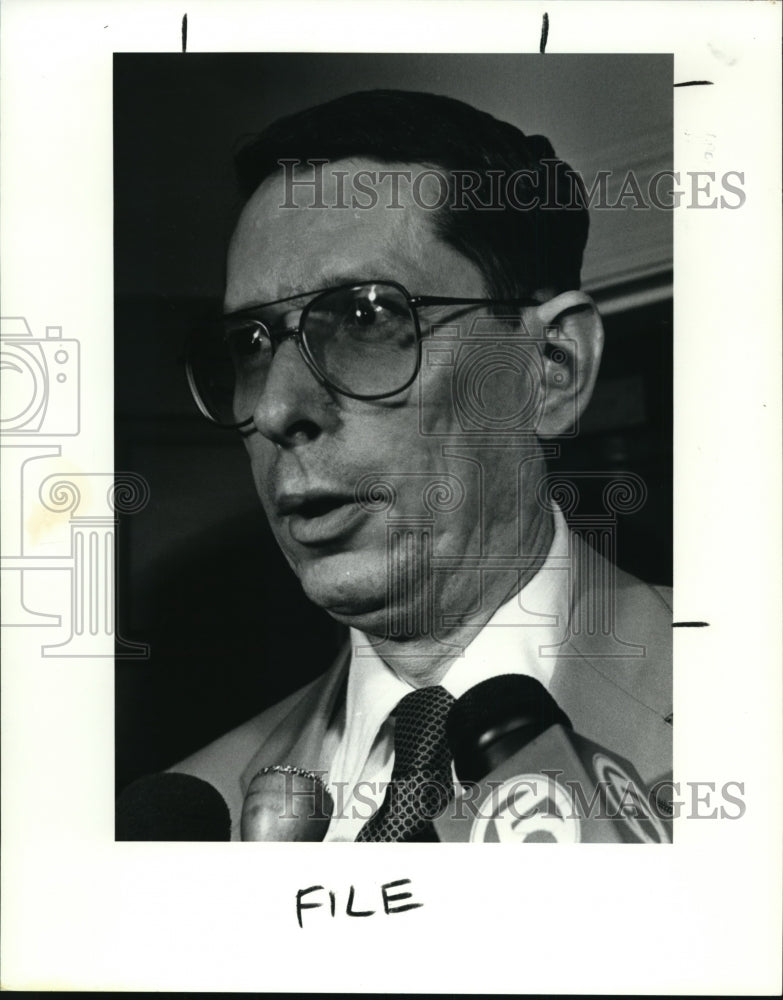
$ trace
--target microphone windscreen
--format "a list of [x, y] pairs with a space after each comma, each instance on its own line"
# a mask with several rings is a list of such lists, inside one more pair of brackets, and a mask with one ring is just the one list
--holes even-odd
[[570, 729], [570, 721], [541, 683], [528, 675], [506, 674], [489, 678], [470, 689], [455, 702], [450, 711], [447, 721], [447, 736], [457, 775], [461, 781], [477, 781], [486, 775], [504, 759], [552, 725], [558, 724]]
[[210, 783], [191, 775], [173, 772], [167, 772], [140, 778], [124, 789], [117, 799], [115, 815], [115, 839], [119, 841], [230, 841], [231, 824], [228, 806], [218, 791]]

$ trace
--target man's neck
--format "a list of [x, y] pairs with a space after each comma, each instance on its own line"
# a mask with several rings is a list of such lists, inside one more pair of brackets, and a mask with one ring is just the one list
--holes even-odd
[[[539, 510], [539, 516], [534, 519], [525, 541], [525, 566], [511, 585], [508, 572], [491, 569], [481, 570], [481, 608], [471, 615], [472, 607], [475, 603], [475, 593], [464, 587], [465, 575], [451, 572], [444, 584], [436, 589], [433, 619], [433, 633], [402, 639], [383, 638], [374, 647], [379, 656], [402, 679], [414, 687], [422, 687], [439, 683], [453, 663], [461, 656], [476, 634], [506, 602], [525, 587], [542, 567], [552, 546], [554, 535], [554, 519], [551, 513]], [[446, 626], [442, 624], [446, 617], [453, 619], [470, 616], [470, 622]]]

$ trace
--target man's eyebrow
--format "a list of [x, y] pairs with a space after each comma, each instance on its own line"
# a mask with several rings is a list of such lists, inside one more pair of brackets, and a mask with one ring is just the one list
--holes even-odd
[[325, 290], [346, 285], [358, 284], [388, 280], [393, 280], [387, 276], [373, 270], [370, 272], [362, 273], [353, 272], [349, 273], [337, 271], [329, 272], [324, 273], [320, 276], [318, 290]]
[[271, 300], [261, 301], [244, 306], [240, 309], [222, 312], [224, 317], [231, 317], [238, 316], [261, 309], [290, 302], [338, 287], [364, 284], [374, 282], [390, 281], [395, 279], [380, 275], [374, 272], [365, 274], [355, 273], [335, 272], [325, 272], [318, 280], [318, 283], [311, 288]]

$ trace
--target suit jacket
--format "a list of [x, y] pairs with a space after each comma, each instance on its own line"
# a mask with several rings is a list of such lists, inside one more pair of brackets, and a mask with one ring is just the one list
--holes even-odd
[[[672, 747], [672, 616], [669, 590], [650, 586], [611, 565], [573, 534], [571, 560], [574, 567], [590, 565], [589, 571], [574, 572], [571, 620], [567, 636], [559, 649], [550, 686], [552, 695], [571, 720], [576, 732], [630, 760], [647, 784], [671, 775]], [[239, 839], [239, 824], [245, 791], [254, 775], [264, 766], [288, 764], [314, 771], [328, 772], [340, 735], [329, 725], [344, 699], [351, 648], [345, 648], [330, 669], [314, 681], [170, 769], [198, 777], [212, 784], [228, 803], [232, 822], [232, 839]]]

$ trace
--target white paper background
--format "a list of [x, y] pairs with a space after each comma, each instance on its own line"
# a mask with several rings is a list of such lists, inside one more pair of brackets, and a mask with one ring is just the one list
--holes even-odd
[[[38, 630], [18, 627], [4, 634], [3, 730], [3, 985], [7, 988], [422, 992], [777, 993], [780, 987], [780, 354], [780, 15], [774, 3], [671, 3], [199, 3], [6, 0], [2, 9], [2, 315], [24, 315], [37, 335], [54, 323], [82, 344], [82, 434], [63, 443], [63, 470], [112, 471], [112, 54], [116, 51], [180, 51], [182, 15], [187, 11], [189, 52], [318, 50], [537, 51], [544, 9], [550, 14], [549, 52], [675, 52], [675, 81], [711, 79], [713, 86], [675, 90], [675, 170], [744, 170], [747, 201], [741, 210], [675, 212], [675, 620], [706, 620], [710, 628], [675, 630], [675, 774], [680, 781], [744, 781], [747, 814], [738, 821], [680, 820], [674, 848], [563, 848], [364, 846], [114, 844], [113, 839], [113, 679], [110, 659], [42, 660]], [[379, 884], [409, 877], [421, 909], [357, 921], [339, 913], [352, 883], [361, 909], [380, 906]], [[338, 916], [313, 910], [300, 931], [294, 909], [296, 889], [318, 883], [338, 891]], [[714, 133], [713, 159], [687, 135]]]

